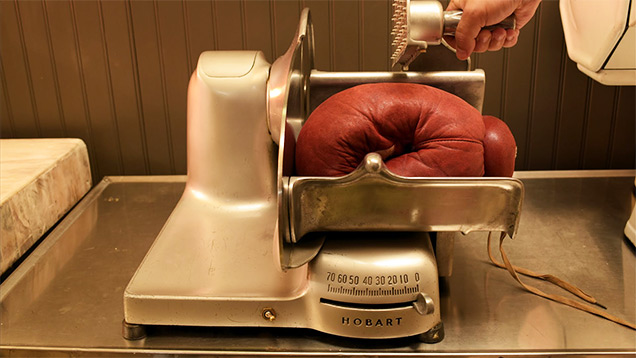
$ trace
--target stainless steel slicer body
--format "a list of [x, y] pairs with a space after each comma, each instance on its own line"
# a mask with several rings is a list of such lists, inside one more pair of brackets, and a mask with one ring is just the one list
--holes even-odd
[[[368, 338], [390, 338], [420, 335], [427, 342], [438, 342], [443, 336], [440, 313], [439, 274], [448, 274], [448, 255], [440, 255], [440, 250], [450, 247], [453, 232], [500, 231], [513, 235], [518, 222], [523, 188], [519, 180], [500, 178], [401, 178], [388, 171], [378, 154], [370, 153], [354, 172], [344, 177], [295, 177], [289, 164], [293, 154], [294, 139], [311, 110], [332, 94], [354, 85], [371, 82], [404, 82], [429, 84], [452, 92], [481, 110], [485, 77], [482, 71], [437, 72], [431, 73], [376, 72], [329, 73], [314, 70], [312, 28], [308, 10], [304, 11], [290, 49], [271, 66], [259, 51], [215, 51], [202, 53], [188, 89], [188, 176], [184, 194], [133, 277], [124, 293], [124, 336], [129, 339], [142, 338], [144, 325], [263, 327], [293, 327], [308, 328], [345, 337]], [[431, 236], [437, 236], [436, 252], [431, 243]]]

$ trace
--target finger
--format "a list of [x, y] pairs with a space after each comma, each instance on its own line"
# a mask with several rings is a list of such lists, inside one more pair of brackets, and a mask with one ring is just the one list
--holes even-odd
[[487, 19], [487, 14], [481, 9], [465, 9], [462, 18], [457, 27], [455, 35], [456, 41], [457, 57], [462, 60], [468, 58], [475, 48], [476, 42], [475, 40], [483, 27], [484, 27]]
[[537, 10], [537, 9], [541, 2], [541, 0], [528, 0], [522, 2], [522, 4], [515, 12], [517, 26], [517, 30], [523, 28], [532, 18]]
[[503, 47], [507, 48], [515, 46], [518, 40], [519, 33], [520, 33], [518, 29], [508, 29], [507, 32], [505, 41]]
[[489, 48], [492, 36], [490, 31], [486, 30], [482, 30], [477, 37], [474, 52], [481, 53], [486, 52]]
[[455, 37], [451, 36], [444, 36], [444, 39], [448, 45], [455, 49], [456, 49], [456, 44]]
[[472, 25], [467, 23], [463, 26], [461, 21], [457, 28], [455, 36], [456, 41], [457, 57], [463, 60], [469, 57], [475, 48], [476, 42], [475, 40], [479, 33], [482, 27]]
[[455, 2], [457, 1], [451, 0], [446, 9], [445, 10], [445, 11], [460, 10], [461, 8], [462, 7]]
[[501, 28], [496, 28], [498, 29], [493, 30], [491, 36], [491, 40], [488, 49], [490, 51], [497, 51], [501, 49], [506, 39], [506, 32], [505, 30]]

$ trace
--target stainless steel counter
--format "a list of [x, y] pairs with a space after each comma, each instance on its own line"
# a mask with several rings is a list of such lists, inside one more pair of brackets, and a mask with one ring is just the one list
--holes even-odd
[[[109, 177], [95, 187], [18, 268], [1, 285], [0, 356], [40, 356], [187, 355], [253, 355], [324, 356], [331, 355], [472, 356], [617, 355], [633, 357], [636, 352], [636, 332], [594, 316], [554, 303], [525, 292], [506, 272], [487, 263], [485, 234], [473, 234], [457, 239], [455, 246], [455, 263], [453, 275], [442, 283], [442, 316], [447, 336], [441, 343], [429, 345], [410, 339], [375, 341], [345, 339], [302, 329], [246, 329], [167, 327], [150, 328], [144, 341], [128, 342], [121, 337], [123, 290], [182, 193], [185, 177]], [[556, 275], [577, 285], [607, 306], [610, 312], [633, 322], [636, 318], [636, 275], [634, 247], [623, 237], [622, 231], [631, 209], [631, 194], [634, 190], [634, 171], [609, 171], [605, 172], [520, 173], [526, 192], [518, 235], [504, 245], [513, 264]], [[525, 278], [542, 289], [560, 293], [559, 289]]]

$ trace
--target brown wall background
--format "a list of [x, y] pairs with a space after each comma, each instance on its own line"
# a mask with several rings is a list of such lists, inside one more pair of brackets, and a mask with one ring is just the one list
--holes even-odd
[[[88, 146], [95, 182], [105, 175], [181, 174], [186, 172], [185, 134], [186, 128], [186, 92], [188, 80], [200, 53], [205, 50], [250, 49], [262, 50], [271, 62], [285, 51], [294, 33], [301, 9], [310, 6], [315, 30], [317, 69], [332, 71], [388, 70], [389, 0], [344, 1], [334, 0], [258, 1], [254, 0], [212, 1], [4, 1], [0, 2], [0, 137], [5, 138], [50, 137], [75, 137], [83, 139]], [[635, 168], [635, 87], [611, 87], [600, 85], [579, 72], [567, 56], [556, 0], [544, 0], [535, 17], [522, 31], [519, 44], [511, 49], [473, 56], [474, 66], [486, 70], [487, 87], [484, 113], [498, 116], [508, 123], [518, 143], [517, 170]]]

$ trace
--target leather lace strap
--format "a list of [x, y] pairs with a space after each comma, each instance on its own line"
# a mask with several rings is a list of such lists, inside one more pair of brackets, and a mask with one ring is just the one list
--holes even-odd
[[596, 307], [586, 305], [563, 296], [546, 293], [535, 287], [523, 283], [519, 277], [518, 273], [531, 277], [538, 278], [552, 283], [570, 292], [588, 302], [599, 306], [605, 308], [597, 302], [595, 298], [587, 294], [575, 286], [552, 275], [538, 274], [530, 270], [515, 266], [511, 264], [503, 248], [503, 244], [506, 234], [502, 232], [500, 236], [499, 250], [504, 263], [498, 262], [493, 256], [491, 250], [491, 232], [488, 236], [488, 254], [491, 261], [495, 266], [506, 269], [511, 275], [523, 288], [532, 293], [559, 303], [596, 315], [629, 328], [636, 330], [636, 325], [632, 323], [610, 314]]

